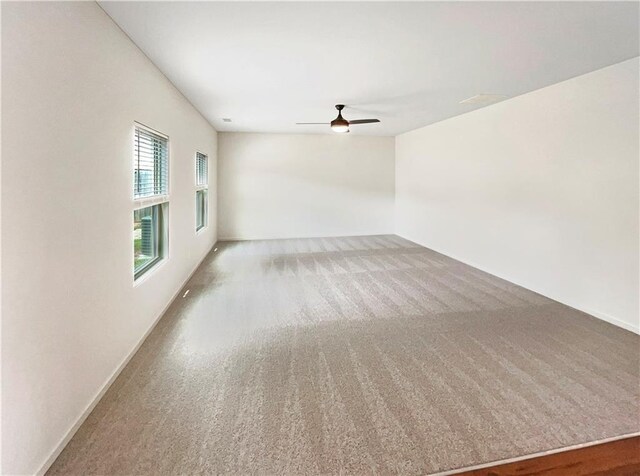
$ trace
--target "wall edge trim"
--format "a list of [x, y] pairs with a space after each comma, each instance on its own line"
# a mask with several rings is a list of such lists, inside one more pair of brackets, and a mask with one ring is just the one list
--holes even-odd
[[407, 240], [434, 251], [467, 265], [492, 275], [552, 300], [587, 314], [598, 319], [626, 330], [634, 333], [640, 335], [640, 326], [635, 326], [606, 313], [585, 307], [579, 304], [573, 303], [557, 297], [550, 295], [545, 291], [537, 290], [530, 287], [494, 271], [484, 266], [480, 266], [473, 262], [459, 257], [450, 253], [431, 247], [419, 241], [413, 239], [403, 234], [396, 232], [396, 235]]
[[43, 476], [59, 456], [78, 430], [88, 417], [105, 394], [140, 348], [168, 310], [174, 301], [180, 296], [180, 292], [192, 277], [207, 257], [218, 244], [219, 240], [216, 240], [209, 250], [206, 252], [186, 278], [171, 297], [166, 305], [155, 318], [149, 327], [130, 351], [116, 368], [85, 408], [76, 421], [59, 441], [35, 474], [38, 476]]
[[342, 234], [320, 235], [283, 236], [273, 237], [243, 237], [233, 236], [219, 237], [218, 242], [233, 241], [260, 241], [275, 240], [298, 239], [312, 239], [335, 238], [353, 238], [375, 236], [397, 235], [394, 231], [386, 231], [388, 232], [383, 232], [359, 234], [350, 234], [346, 235]]

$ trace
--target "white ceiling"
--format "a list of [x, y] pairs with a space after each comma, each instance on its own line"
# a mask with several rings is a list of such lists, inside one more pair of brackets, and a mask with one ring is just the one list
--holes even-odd
[[[348, 3], [186, 2], [100, 2], [101, 6], [219, 131], [330, 133], [328, 126], [295, 126], [296, 122], [326, 122], [335, 117], [334, 103], [346, 103], [346, 119], [377, 117], [382, 123], [351, 127], [354, 134], [394, 135], [476, 109], [483, 104], [458, 104], [462, 100], [480, 93], [516, 96], [639, 55], [638, 3], [546, 2], [427, 2], [423, 3], [363, 2]], [[232, 118], [232, 123], [222, 123], [222, 117]]]

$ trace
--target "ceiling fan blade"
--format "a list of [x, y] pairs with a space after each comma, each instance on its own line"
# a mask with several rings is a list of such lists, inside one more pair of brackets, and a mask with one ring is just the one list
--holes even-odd
[[296, 125], [329, 125], [329, 123], [296, 123]]
[[349, 120], [349, 125], [356, 124], [363, 124], [374, 123], [378, 123], [381, 121], [378, 119], [361, 119], [359, 120]]

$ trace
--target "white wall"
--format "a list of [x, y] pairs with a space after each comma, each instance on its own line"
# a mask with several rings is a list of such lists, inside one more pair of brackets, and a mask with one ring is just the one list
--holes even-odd
[[[216, 240], [215, 189], [210, 195], [209, 229], [195, 235], [194, 153], [197, 149], [210, 154], [210, 182], [215, 186], [216, 133], [208, 124], [95, 3], [4, 3], [2, 7], [2, 222], [2, 307], [2, 394], [3, 474], [30, 474], [38, 471], [153, 323]], [[134, 288], [132, 268], [132, 138], [134, 121], [139, 121], [170, 136], [170, 258]]]
[[628, 328], [638, 330], [639, 160], [639, 62], [636, 58], [461, 116], [401, 135], [396, 138], [396, 231], [402, 236], [579, 309]]
[[[155, 321], [180, 286], [216, 240], [216, 132], [94, 3], [3, 3], [2, 8], [2, 371], [2, 473], [29, 474], [40, 470]], [[343, 135], [220, 134], [220, 236], [237, 239], [393, 233], [395, 172], [397, 233], [566, 303], [634, 329], [638, 327], [638, 63], [636, 59], [397, 137], [394, 173], [394, 138]], [[134, 120], [171, 136], [170, 258], [137, 285], [132, 282], [131, 146]], [[194, 205], [194, 150], [210, 154], [210, 228], [196, 236]]]
[[344, 134], [325, 135], [234, 133], [219, 133], [219, 239], [253, 239], [380, 234], [393, 233], [394, 181], [394, 139], [390, 137], [375, 137]]

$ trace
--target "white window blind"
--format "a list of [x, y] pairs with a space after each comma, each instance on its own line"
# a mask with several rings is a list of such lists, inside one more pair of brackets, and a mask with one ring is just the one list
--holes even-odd
[[134, 198], [142, 198], [168, 194], [168, 139], [145, 128], [136, 125], [135, 129], [134, 144]]
[[196, 186], [206, 186], [208, 183], [208, 157], [200, 152], [196, 152]]

